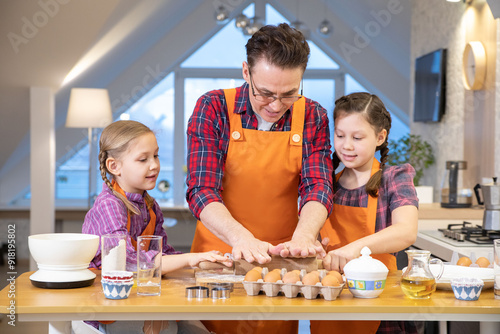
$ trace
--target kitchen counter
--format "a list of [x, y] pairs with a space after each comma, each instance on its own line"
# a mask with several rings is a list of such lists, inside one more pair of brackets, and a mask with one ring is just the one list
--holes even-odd
[[434, 321], [439, 320], [470, 321], [484, 321], [497, 332], [500, 323], [500, 300], [495, 300], [492, 289], [483, 291], [478, 301], [458, 301], [451, 291], [437, 290], [429, 300], [412, 300], [404, 296], [399, 285], [401, 271], [390, 271], [385, 289], [380, 297], [373, 299], [364, 299], [354, 298], [346, 288], [335, 301], [327, 301], [321, 298], [310, 300], [304, 298], [268, 297], [264, 295], [248, 296], [242, 286], [237, 284], [230, 298], [225, 300], [213, 300], [209, 298], [200, 300], [189, 300], [185, 298], [185, 287], [195, 285], [194, 270], [181, 270], [162, 280], [162, 295], [153, 297], [137, 296], [135, 288], [133, 288], [130, 297], [124, 300], [109, 300], [104, 297], [100, 283], [100, 272], [92, 286], [78, 289], [66, 289], [56, 290], [35, 288], [28, 279], [32, 272], [23, 274], [15, 280], [15, 298], [9, 298], [9, 285], [0, 292], [0, 312], [9, 314], [7, 307], [14, 299], [18, 321], [50, 321], [49, 328], [66, 328], [60, 322], [65, 324], [72, 320], [155, 320], [164, 319], [172, 320], [207, 319], [222, 320], [244, 318], [250, 315], [259, 317], [266, 320], [333, 320], [337, 319], [346, 320], [415, 320]]
[[435, 219], [456, 220], [482, 220], [484, 211], [484, 206], [475, 205], [470, 208], [442, 208], [440, 203], [432, 203], [428, 204], [419, 204], [419, 220], [428, 219], [437, 220]]

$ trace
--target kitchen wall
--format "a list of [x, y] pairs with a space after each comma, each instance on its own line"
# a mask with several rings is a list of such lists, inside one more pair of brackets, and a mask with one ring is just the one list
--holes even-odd
[[[467, 160], [468, 168], [464, 175], [464, 187], [471, 188], [484, 177], [500, 176], [500, 147], [499, 143], [500, 135], [500, 86], [494, 78], [500, 78], [499, 72], [500, 62], [498, 49], [500, 48], [499, 19], [494, 19], [486, 0], [474, 0], [468, 4], [460, 2], [453, 3], [442, 0], [424, 1], [412, 0], [411, 47], [411, 79], [410, 118], [413, 119], [414, 68], [415, 58], [440, 48], [448, 49], [447, 74], [446, 111], [441, 123], [411, 123], [411, 133], [420, 134], [433, 146], [437, 163], [426, 171], [422, 184], [434, 186], [434, 202], [440, 202], [439, 194], [447, 160]], [[487, 58], [487, 74], [484, 89], [476, 91], [465, 90], [462, 80], [462, 56], [467, 41], [480, 40], [485, 46]]]

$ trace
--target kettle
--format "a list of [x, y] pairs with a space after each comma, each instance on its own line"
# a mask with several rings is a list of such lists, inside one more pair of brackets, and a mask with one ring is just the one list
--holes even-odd
[[[497, 183], [497, 177], [493, 177], [493, 183], [487, 184], [478, 184], [474, 187], [474, 191], [479, 205], [485, 205], [485, 209], [483, 217], [483, 224], [482, 228], [485, 230], [500, 230], [500, 184]], [[479, 193], [479, 189], [481, 189], [482, 195], [483, 200], [480, 199]]]
[[442, 181], [441, 190], [441, 207], [446, 208], [467, 208], [472, 206], [472, 190], [470, 189], [461, 187], [462, 175], [461, 170], [467, 170], [467, 161], [446, 161], [446, 166], [445, 175]]

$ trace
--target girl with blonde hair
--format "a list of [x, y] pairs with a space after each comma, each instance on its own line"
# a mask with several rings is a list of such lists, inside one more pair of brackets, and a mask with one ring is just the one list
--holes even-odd
[[[156, 137], [151, 129], [139, 122], [127, 120], [114, 122], [103, 130], [100, 140], [99, 164], [102, 178], [104, 182], [102, 191], [97, 198], [93, 206], [86, 215], [82, 230], [83, 233], [99, 235], [110, 234], [126, 234], [127, 271], [136, 271], [136, 265], [137, 253], [136, 249], [137, 237], [141, 235], [157, 235], [163, 237], [162, 252], [163, 250], [162, 274], [186, 267], [193, 267], [202, 261], [220, 262], [229, 266], [233, 263], [217, 251], [212, 251], [200, 253], [188, 253], [182, 254], [167, 243], [167, 236], [163, 226], [163, 214], [158, 204], [147, 192], [155, 187], [160, 167]], [[106, 333], [183, 333], [209, 333], [199, 322], [151, 321], [120, 321], [109, 324], [93, 322], [88, 323]], [[90, 267], [101, 268], [101, 253], [99, 247]]]

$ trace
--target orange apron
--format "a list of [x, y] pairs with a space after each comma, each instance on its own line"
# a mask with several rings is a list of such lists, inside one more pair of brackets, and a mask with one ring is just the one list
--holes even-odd
[[[327, 249], [328, 251], [339, 248], [361, 238], [375, 233], [375, 229], [378, 198], [368, 195], [368, 202], [367, 207], [352, 207], [334, 204], [332, 213], [324, 225], [320, 232], [322, 238], [328, 237], [330, 240]], [[381, 321], [311, 321], [311, 334], [328, 333], [338, 333], [361, 334], [376, 333]], [[396, 257], [391, 254], [372, 254], [371, 256], [381, 261], [391, 270], [397, 270]], [[372, 167], [371, 176], [380, 169], [380, 164], [374, 157]], [[342, 172], [337, 175], [336, 180], [340, 178]]]
[[[274, 245], [290, 240], [298, 222], [298, 189], [302, 164], [302, 141], [305, 113], [305, 99], [301, 98], [293, 106], [291, 131], [261, 131], [242, 128], [241, 116], [234, 111], [236, 89], [224, 90], [227, 104], [230, 126], [230, 138], [222, 184], [222, 197], [225, 205], [233, 217], [254, 235], [257, 239], [269, 242]], [[266, 312], [251, 317], [260, 320], [224, 321], [204, 321], [205, 326], [218, 334], [233, 333], [298, 333], [298, 321], [266, 321]], [[232, 248], [219, 239], [198, 220], [191, 252], [203, 252], [213, 250], [218, 250], [224, 253], [230, 253]]]

